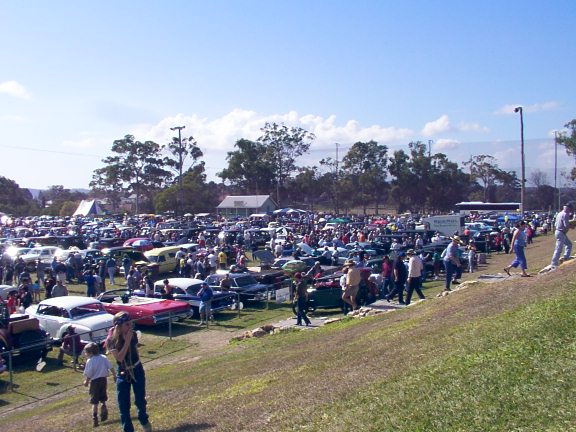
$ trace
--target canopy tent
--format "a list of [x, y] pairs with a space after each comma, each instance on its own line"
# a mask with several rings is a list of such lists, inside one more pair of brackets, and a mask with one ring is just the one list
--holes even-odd
[[73, 215], [74, 216], [102, 215], [104, 212], [96, 200], [82, 200]]

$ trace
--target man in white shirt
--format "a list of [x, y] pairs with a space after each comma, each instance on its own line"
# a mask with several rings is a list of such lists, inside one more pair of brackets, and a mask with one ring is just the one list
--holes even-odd
[[556, 243], [551, 263], [551, 267], [557, 267], [559, 264], [560, 257], [563, 247], [565, 247], [565, 252], [563, 257], [564, 261], [570, 259], [572, 247], [572, 243], [567, 236], [567, 233], [570, 227], [570, 218], [573, 213], [573, 205], [571, 202], [564, 205], [563, 210], [556, 215], [554, 226], [555, 231], [554, 234], [556, 239]]
[[422, 261], [415, 253], [413, 249], [407, 250], [407, 256], [409, 257], [408, 270], [407, 293], [405, 303], [409, 306], [413, 292], [416, 291], [420, 299], [424, 300], [425, 297], [421, 290], [422, 282], [422, 276], [424, 268]]

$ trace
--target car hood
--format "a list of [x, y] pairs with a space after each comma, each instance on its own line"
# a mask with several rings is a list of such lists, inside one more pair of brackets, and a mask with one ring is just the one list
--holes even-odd
[[104, 328], [108, 328], [113, 326], [113, 315], [106, 313], [101, 313], [84, 317], [79, 319], [75, 319], [72, 321], [75, 326], [81, 326], [91, 330], [99, 330]]

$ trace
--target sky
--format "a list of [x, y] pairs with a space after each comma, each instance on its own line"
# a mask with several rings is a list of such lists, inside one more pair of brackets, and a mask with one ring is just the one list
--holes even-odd
[[[336, 142], [339, 146], [339, 159], [355, 142], [373, 140], [388, 146], [390, 154], [414, 141], [430, 142], [432, 153], [444, 153], [457, 164], [481, 154], [494, 155], [500, 168], [520, 172], [520, 117], [513, 108], [523, 106], [527, 180], [534, 171], [543, 171], [554, 186], [555, 133], [576, 116], [576, 33], [573, 28], [576, 17], [575, 0], [487, 0], [481, 1], [429, 0], [243, 0], [139, 0], [84, 2], [58, 0], [0, 1], [0, 153], [3, 160], [0, 173], [23, 187], [44, 189], [57, 184], [69, 188], [88, 188], [94, 170], [103, 166], [102, 159], [111, 154], [112, 142], [129, 134], [139, 141], [151, 140], [164, 145], [175, 135], [169, 128], [184, 125], [183, 137], [193, 136], [203, 152], [209, 180], [221, 180], [215, 175], [226, 166], [226, 156], [239, 138], [257, 140], [266, 121], [307, 129], [316, 135], [309, 154], [299, 161], [301, 165], [317, 165], [320, 158], [336, 157]], [[574, 159], [558, 148], [558, 184], [565, 182], [560, 174], [574, 166]]]

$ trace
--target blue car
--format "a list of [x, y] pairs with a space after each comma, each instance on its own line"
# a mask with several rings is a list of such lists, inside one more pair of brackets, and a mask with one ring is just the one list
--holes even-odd
[[[172, 294], [175, 301], [184, 301], [190, 304], [192, 308], [193, 316], [199, 316], [200, 297], [198, 295], [201, 285], [204, 281], [199, 279], [187, 278], [168, 278], [169, 285], [173, 288]], [[218, 291], [213, 288], [213, 296], [211, 304], [211, 308], [212, 312], [218, 312], [224, 310], [232, 310], [239, 306], [237, 293], [231, 292]], [[154, 297], [161, 298], [164, 285], [162, 280], [154, 283]], [[144, 296], [144, 292], [141, 289], [134, 292], [137, 296]]]

